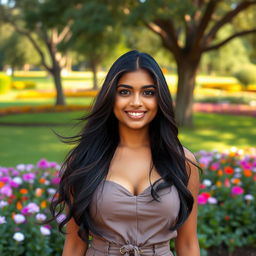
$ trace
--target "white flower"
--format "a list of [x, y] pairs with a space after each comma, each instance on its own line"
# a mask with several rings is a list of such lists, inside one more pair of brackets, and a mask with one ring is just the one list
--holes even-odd
[[218, 202], [216, 198], [212, 197], [209, 197], [208, 199], [208, 203], [211, 204], [217, 204], [217, 202]]
[[26, 170], [29, 171], [31, 171], [34, 167], [34, 165], [32, 164], [27, 164], [26, 166]]
[[41, 230], [42, 235], [50, 235], [51, 233], [49, 229], [45, 227], [40, 227], [40, 232]]
[[9, 204], [5, 201], [3, 200], [1, 200], [0, 203], [0, 208], [2, 208], [6, 206], [7, 205]]
[[47, 218], [45, 214], [38, 213], [37, 215], [36, 213], [36, 217], [35, 215], [36, 220], [41, 221], [47, 220], [45, 219]]
[[240, 178], [242, 175], [239, 173], [235, 173], [234, 176], [236, 178]]
[[20, 177], [16, 177], [12, 179], [15, 183], [20, 184], [24, 183], [23, 182], [22, 178]]
[[0, 224], [2, 224], [6, 223], [6, 221], [5, 216], [0, 216]]
[[16, 167], [16, 169], [20, 171], [24, 171], [26, 169], [26, 165], [24, 164], [18, 164]]
[[247, 194], [244, 196], [245, 200], [246, 200], [250, 201], [254, 199], [253, 195], [249, 194]]
[[15, 214], [14, 217], [14, 222], [17, 224], [24, 223], [26, 219], [24, 215], [20, 214]]
[[52, 188], [48, 188], [47, 191], [50, 195], [51, 195], [55, 194], [56, 190], [57, 189]]
[[46, 180], [44, 184], [47, 185], [51, 184], [50, 183], [50, 181]]
[[60, 214], [57, 218], [57, 222], [59, 223], [63, 221], [66, 217], [66, 215], [62, 213], [63, 214]]
[[25, 235], [24, 237], [23, 233], [19, 232], [17, 232], [13, 235], [13, 239], [14, 239], [19, 242], [24, 240], [25, 239]]
[[211, 186], [212, 184], [211, 180], [207, 179], [205, 179], [204, 181], [203, 179], [203, 184], [206, 186]]
[[236, 173], [240, 173], [241, 172], [241, 168], [237, 167], [235, 168], [234, 169], [234, 170]]

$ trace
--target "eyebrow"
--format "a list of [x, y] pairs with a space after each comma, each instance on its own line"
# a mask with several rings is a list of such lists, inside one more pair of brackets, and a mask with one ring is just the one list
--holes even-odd
[[[130, 88], [128, 89], [133, 89], [133, 87], [129, 85], [124, 84], [121, 84], [117, 85], [117, 88], [121, 87]], [[141, 87], [144, 89], [147, 88], [155, 88], [156, 90], [156, 85], [145, 85]]]

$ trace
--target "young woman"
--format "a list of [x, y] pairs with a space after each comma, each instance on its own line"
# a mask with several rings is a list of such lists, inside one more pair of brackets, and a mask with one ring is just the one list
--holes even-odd
[[[170, 249], [169, 243], [171, 239], [175, 239], [175, 247], [177, 256], [200, 256], [197, 234], [197, 197], [199, 185], [199, 175], [195, 157], [191, 152], [182, 146], [178, 138], [178, 130], [175, 122], [171, 96], [168, 89], [166, 81], [157, 63], [150, 55], [136, 51], [131, 51], [118, 58], [110, 69], [90, 113], [80, 120], [86, 121], [82, 130], [77, 136], [69, 137], [67, 142], [75, 142], [76, 146], [68, 154], [62, 166], [60, 183], [57, 200], [53, 201], [51, 209], [53, 215], [56, 219], [62, 211], [66, 209], [66, 217], [59, 225], [61, 231], [66, 224], [66, 237], [62, 256], [101, 256], [105, 255], [116, 256], [120, 255], [167, 256], [173, 255]], [[89, 243], [89, 235], [92, 239]]]

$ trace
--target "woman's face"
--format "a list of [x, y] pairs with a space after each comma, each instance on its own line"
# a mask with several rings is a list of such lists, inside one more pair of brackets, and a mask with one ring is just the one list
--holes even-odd
[[152, 77], [149, 72], [144, 69], [140, 69], [133, 72], [128, 72], [122, 75], [118, 82], [116, 90], [116, 94], [114, 108], [114, 113], [120, 124], [132, 129], [140, 129], [148, 126], [151, 121], [153, 120], [157, 113], [157, 109], [156, 86]]

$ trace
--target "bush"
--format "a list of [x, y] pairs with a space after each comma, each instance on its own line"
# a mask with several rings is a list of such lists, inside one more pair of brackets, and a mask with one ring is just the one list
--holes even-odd
[[233, 75], [245, 86], [247, 86], [251, 84], [256, 84], [256, 66], [254, 65], [249, 65], [242, 68]]
[[53, 162], [48, 162], [45, 160], [40, 160], [36, 166], [20, 164], [14, 168], [0, 168], [0, 234], [1, 238], [0, 243], [0, 256], [11, 256], [9, 255], [21, 256], [25, 255], [30, 256], [60, 255], [63, 247], [64, 236], [59, 233], [57, 229], [57, 223], [54, 222], [49, 225], [40, 225], [40, 222], [50, 215], [48, 208], [49, 202], [55, 193], [57, 185], [59, 181], [58, 174], [59, 165]]
[[10, 90], [11, 86], [11, 78], [8, 76], [1, 74], [0, 75], [0, 94], [2, 94], [6, 93]]
[[201, 88], [217, 89], [221, 90], [230, 91], [239, 91], [243, 88], [242, 87], [240, 84], [226, 83], [220, 83], [216, 82], [218, 83], [207, 83], [201, 84]]
[[36, 87], [36, 83], [32, 81], [15, 81], [13, 82], [12, 83], [12, 88], [17, 90], [30, 89], [35, 89]]
[[214, 249], [218, 248], [227, 249], [231, 252], [240, 247], [255, 247], [256, 243], [256, 221], [256, 204], [255, 200], [256, 196], [255, 184], [256, 178], [256, 152], [255, 148], [251, 155], [247, 155], [238, 150], [230, 153], [208, 152], [203, 152], [199, 153], [197, 158], [201, 166], [205, 171], [198, 199], [199, 208], [198, 211], [198, 230], [200, 245], [202, 249]]

